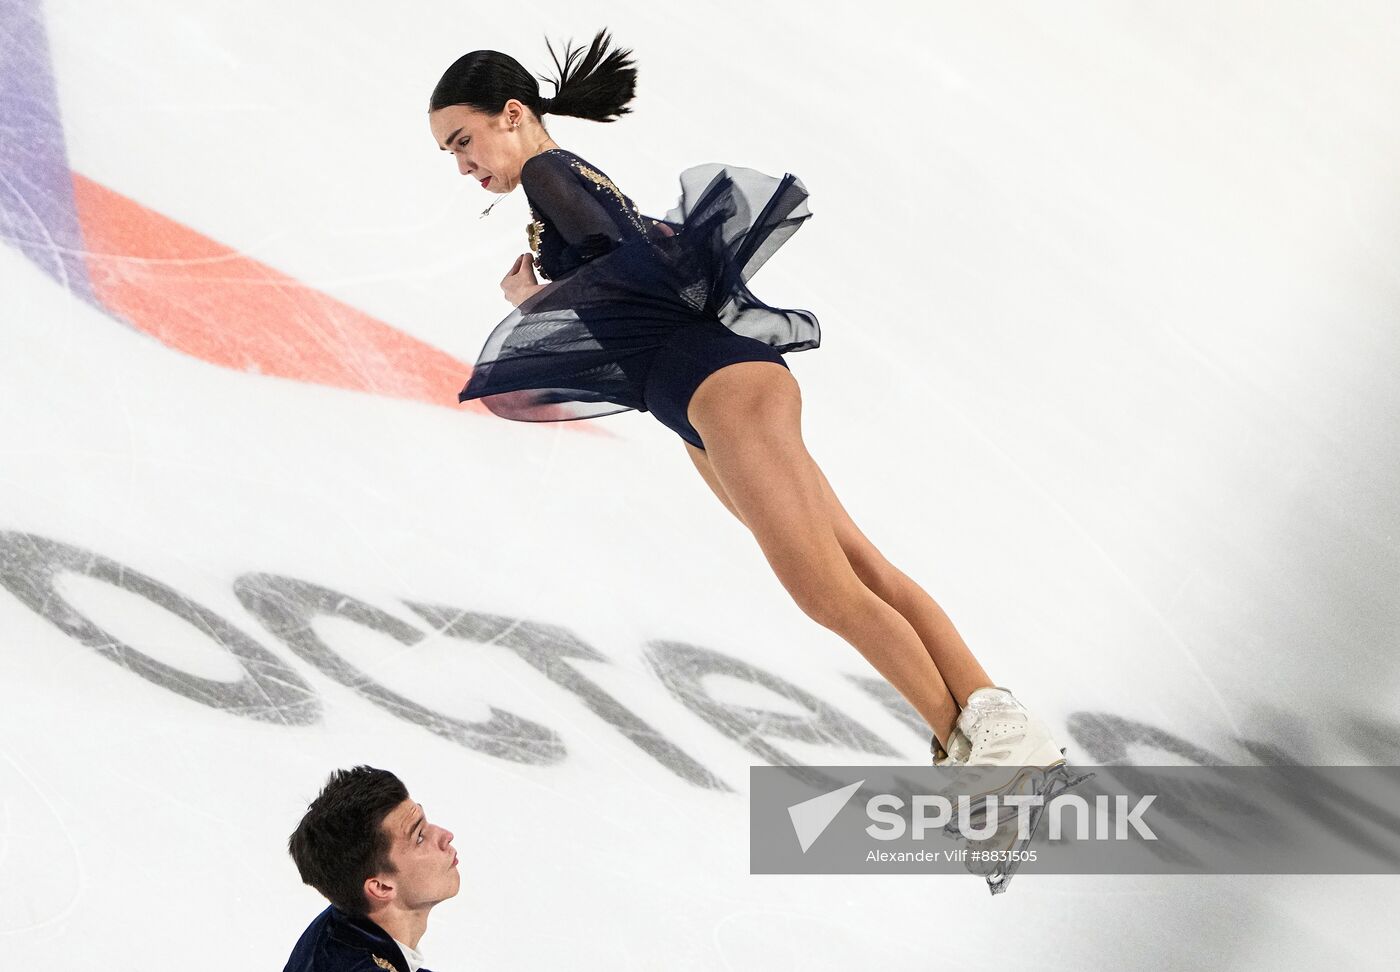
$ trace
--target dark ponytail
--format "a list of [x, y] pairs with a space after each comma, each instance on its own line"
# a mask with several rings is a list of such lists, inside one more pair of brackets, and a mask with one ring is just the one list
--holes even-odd
[[542, 97], [537, 82], [516, 59], [492, 50], [474, 51], [462, 56], [448, 68], [431, 94], [429, 112], [458, 104], [495, 115], [502, 111], [507, 100], [514, 97], [540, 116], [547, 114], [568, 115], [608, 123], [632, 110], [626, 106], [634, 98], [636, 71], [628, 49], [608, 51], [609, 40], [606, 28], [596, 34], [587, 52], [566, 45], [562, 64], [545, 38], [559, 78], [540, 77], [554, 86], [554, 97]]

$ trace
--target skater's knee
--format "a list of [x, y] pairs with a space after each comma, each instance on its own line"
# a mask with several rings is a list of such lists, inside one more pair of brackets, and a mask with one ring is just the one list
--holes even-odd
[[876, 551], [858, 549], [848, 551], [848, 557], [856, 574], [869, 589], [887, 603], [895, 605], [907, 602], [915, 582]]
[[799, 609], [808, 617], [823, 627], [841, 635], [853, 631], [869, 611], [867, 600], [871, 593], [860, 583], [845, 583], [839, 580], [825, 583], [803, 583], [786, 585]]

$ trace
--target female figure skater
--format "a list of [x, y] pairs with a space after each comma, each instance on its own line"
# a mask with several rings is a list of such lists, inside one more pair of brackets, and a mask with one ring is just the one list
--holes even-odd
[[489, 193], [504, 195], [522, 186], [534, 220], [527, 228], [532, 254], [520, 254], [500, 285], [515, 309], [491, 333], [459, 400], [481, 399], [493, 413], [519, 421], [565, 421], [631, 410], [648, 411], [683, 440], [696, 469], [723, 505], [752, 532], [776, 575], [804, 613], [855, 646], [931, 726], [935, 765], [1051, 767], [1065, 763], [1049, 731], [1003, 688], [994, 686], [943, 610], [917, 583], [889, 562], [853, 522], [803, 443], [800, 427], [801, 397], [782, 354], [818, 347], [820, 334], [812, 313], [764, 305], [745, 283], [809, 215], [804, 184], [790, 173], [779, 180], [742, 167], [706, 164], [683, 171], [681, 203], [662, 220], [644, 216], [600, 168], [554, 142], [540, 120], [547, 112], [609, 122], [630, 111], [636, 74], [626, 50], [609, 52], [606, 30], [598, 32], [580, 64], [567, 46], [555, 88], [553, 98], [542, 97], [535, 79], [515, 59], [493, 50], [472, 51], [449, 66], [431, 95], [428, 121], [436, 143]]

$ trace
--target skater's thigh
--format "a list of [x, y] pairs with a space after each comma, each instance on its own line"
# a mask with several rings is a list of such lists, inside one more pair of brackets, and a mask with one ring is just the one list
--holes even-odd
[[700, 475], [725, 508], [737, 519], [744, 524], [744, 520], [727, 494], [711, 466], [707, 455], [705, 451], [688, 442], [684, 442], [687, 452]]
[[[908, 583], [908, 577], [890, 562], [857, 525], [839, 500], [820, 466], [812, 460], [821, 487], [823, 507], [829, 524], [842, 550], [855, 573], [865, 585], [887, 602], [897, 597], [903, 584]], [[687, 452], [701, 476], [727, 510], [741, 522], [745, 522], [714, 472], [706, 452], [686, 442]]]

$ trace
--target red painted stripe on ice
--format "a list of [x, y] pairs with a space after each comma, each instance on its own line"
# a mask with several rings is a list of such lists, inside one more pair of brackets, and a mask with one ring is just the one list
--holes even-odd
[[[86, 241], [88, 273], [94, 295], [106, 308], [173, 349], [223, 367], [440, 405], [488, 412], [478, 400], [458, 404], [457, 393], [469, 377], [472, 368], [452, 356], [254, 259], [250, 258], [75, 172], [73, 182], [78, 221]], [[564, 425], [581, 432], [609, 434], [591, 423], [569, 422]]]

